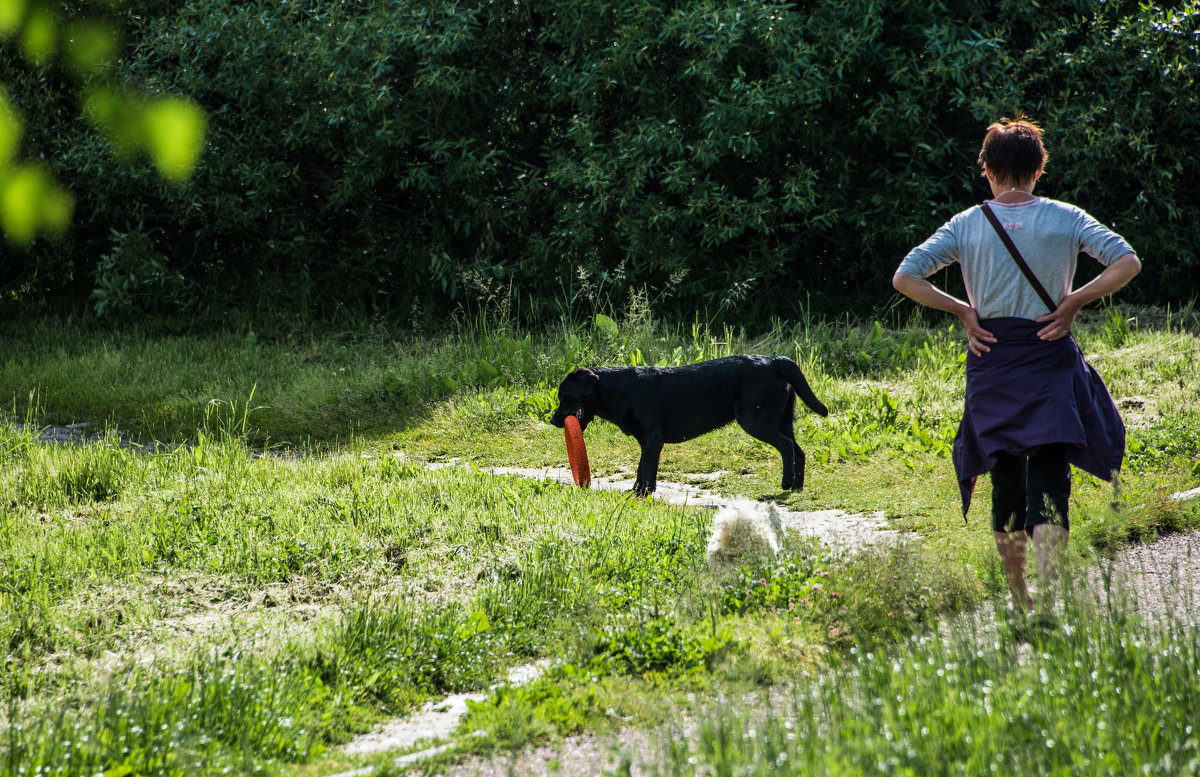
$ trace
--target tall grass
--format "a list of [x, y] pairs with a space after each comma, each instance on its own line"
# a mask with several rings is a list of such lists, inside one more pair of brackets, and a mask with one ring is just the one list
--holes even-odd
[[663, 775], [738, 774], [1064, 774], [1077, 775], [1192, 774], [1200, 765], [1200, 743], [1194, 713], [1200, 703], [1200, 634], [1195, 619], [1177, 611], [1147, 622], [1128, 598], [1113, 604], [1084, 595], [1069, 601], [1059, 629], [1038, 633], [1027, 644], [976, 619], [952, 621], [940, 630], [917, 634], [894, 645], [851, 649], [845, 661], [812, 683], [797, 684], [791, 694], [768, 696], [758, 711], [733, 703], [706, 712], [688, 732], [668, 737], [648, 773]]
[[[433, 338], [375, 330], [324, 337], [247, 338], [234, 336], [145, 338], [127, 334], [93, 333], [52, 322], [24, 322], [19, 330], [0, 330], [0, 346], [9, 357], [0, 366], [0, 400], [19, 417], [35, 406], [29, 392], [36, 389], [40, 421], [64, 424], [82, 419], [109, 423], [145, 442], [193, 440], [218, 415], [238, 414], [253, 445], [345, 442], [355, 433], [377, 434], [422, 422], [429, 405], [468, 391], [507, 391], [530, 399], [527, 411], [544, 412], [547, 392], [573, 367], [598, 364], [679, 365], [742, 352], [766, 352], [792, 356], [806, 368], [818, 389], [831, 389], [839, 379], [859, 377], [878, 379], [915, 369], [924, 379], [913, 384], [928, 397], [933, 388], [957, 378], [960, 360], [952, 328], [916, 326], [895, 330], [876, 322], [868, 326], [822, 321], [781, 322], [758, 337], [730, 328], [710, 332], [700, 323], [669, 327], [655, 320], [643, 302], [634, 301], [619, 320], [602, 314], [556, 333], [520, 333], [483, 326]], [[214, 412], [214, 397], [225, 403]]]

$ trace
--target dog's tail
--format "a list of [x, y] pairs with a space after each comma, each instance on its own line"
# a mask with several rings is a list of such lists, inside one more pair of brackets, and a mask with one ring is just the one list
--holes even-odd
[[777, 357], [774, 361], [775, 368], [780, 375], [784, 377], [793, 388], [800, 399], [814, 412], [822, 416], [828, 416], [828, 409], [815, 395], [811, 389], [799, 365], [791, 359], [784, 357]]

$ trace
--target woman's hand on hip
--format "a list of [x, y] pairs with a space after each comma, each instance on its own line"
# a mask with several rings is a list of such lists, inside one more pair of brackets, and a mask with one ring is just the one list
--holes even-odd
[[1038, 322], [1047, 324], [1037, 333], [1042, 340], [1057, 340], [1069, 335], [1075, 316], [1082, 307], [1121, 288], [1141, 270], [1141, 262], [1135, 254], [1130, 253], [1122, 256], [1107, 267], [1097, 276], [1082, 287], [1071, 292], [1061, 301], [1054, 312], [1036, 319]]
[[967, 334], [967, 343], [969, 351], [976, 356], [981, 356], [990, 351], [990, 344], [996, 342], [995, 336], [981, 326], [979, 322], [978, 315], [974, 308], [969, 308], [958, 315], [963, 324]]
[[1074, 320], [1081, 306], [1074, 303], [1073, 299], [1069, 296], [1062, 301], [1054, 312], [1041, 317], [1036, 320], [1046, 325], [1036, 333], [1040, 339], [1050, 341], [1061, 339], [1070, 335]]
[[971, 305], [936, 288], [926, 279], [914, 277], [898, 271], [893, 277], [893, 285], [895, 289], [911, 299], [923, 305], [951, 313], [959, 318], [963, 324], [967, 334], [969, 351], [978, 357], [990, 350], [989, 343], [996, 343], [996, 338], [988, 331], [980, 326], [977, 312]]

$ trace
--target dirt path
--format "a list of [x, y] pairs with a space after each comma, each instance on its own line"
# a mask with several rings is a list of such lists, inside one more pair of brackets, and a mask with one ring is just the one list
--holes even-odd
[[[885, 513], [855, 514], [839, 510], [795, 511], [776, 506], [783, 525], [787, 531], [815, 537], [836, 550], [853, 550], [879, 543], [900, 541], [903, 536], [900, 532], [887, 528]], [[750, 502], [745, 499], [733, 499], [693, 485], [659, 481], [654, 498], [674, 504], [720, 508]], [[496, 474], [512, 474], [567, 484], [574, 484], [569, 468], [523, 468], [497, 467], [490, 471]], [[592, 489], [626, 491], [633, 489], [634, 480], [630, 478], [597, 478], [592, 481]], [[691, 479], [714, 477], [710, 475], [694, 475]], [[766, 509], [766, 503], [755, 503]]]

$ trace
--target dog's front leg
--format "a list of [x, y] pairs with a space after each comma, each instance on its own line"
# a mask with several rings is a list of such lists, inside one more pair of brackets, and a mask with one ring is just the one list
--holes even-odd
[[663, 442], [661, 436], [647, 436], [640, 440], [641, 456], [638, 468], [637, 477], [633, 490], [636, 495], [642, 497], [650, 495], [656, 490], [657, 482], [657, 473]]

